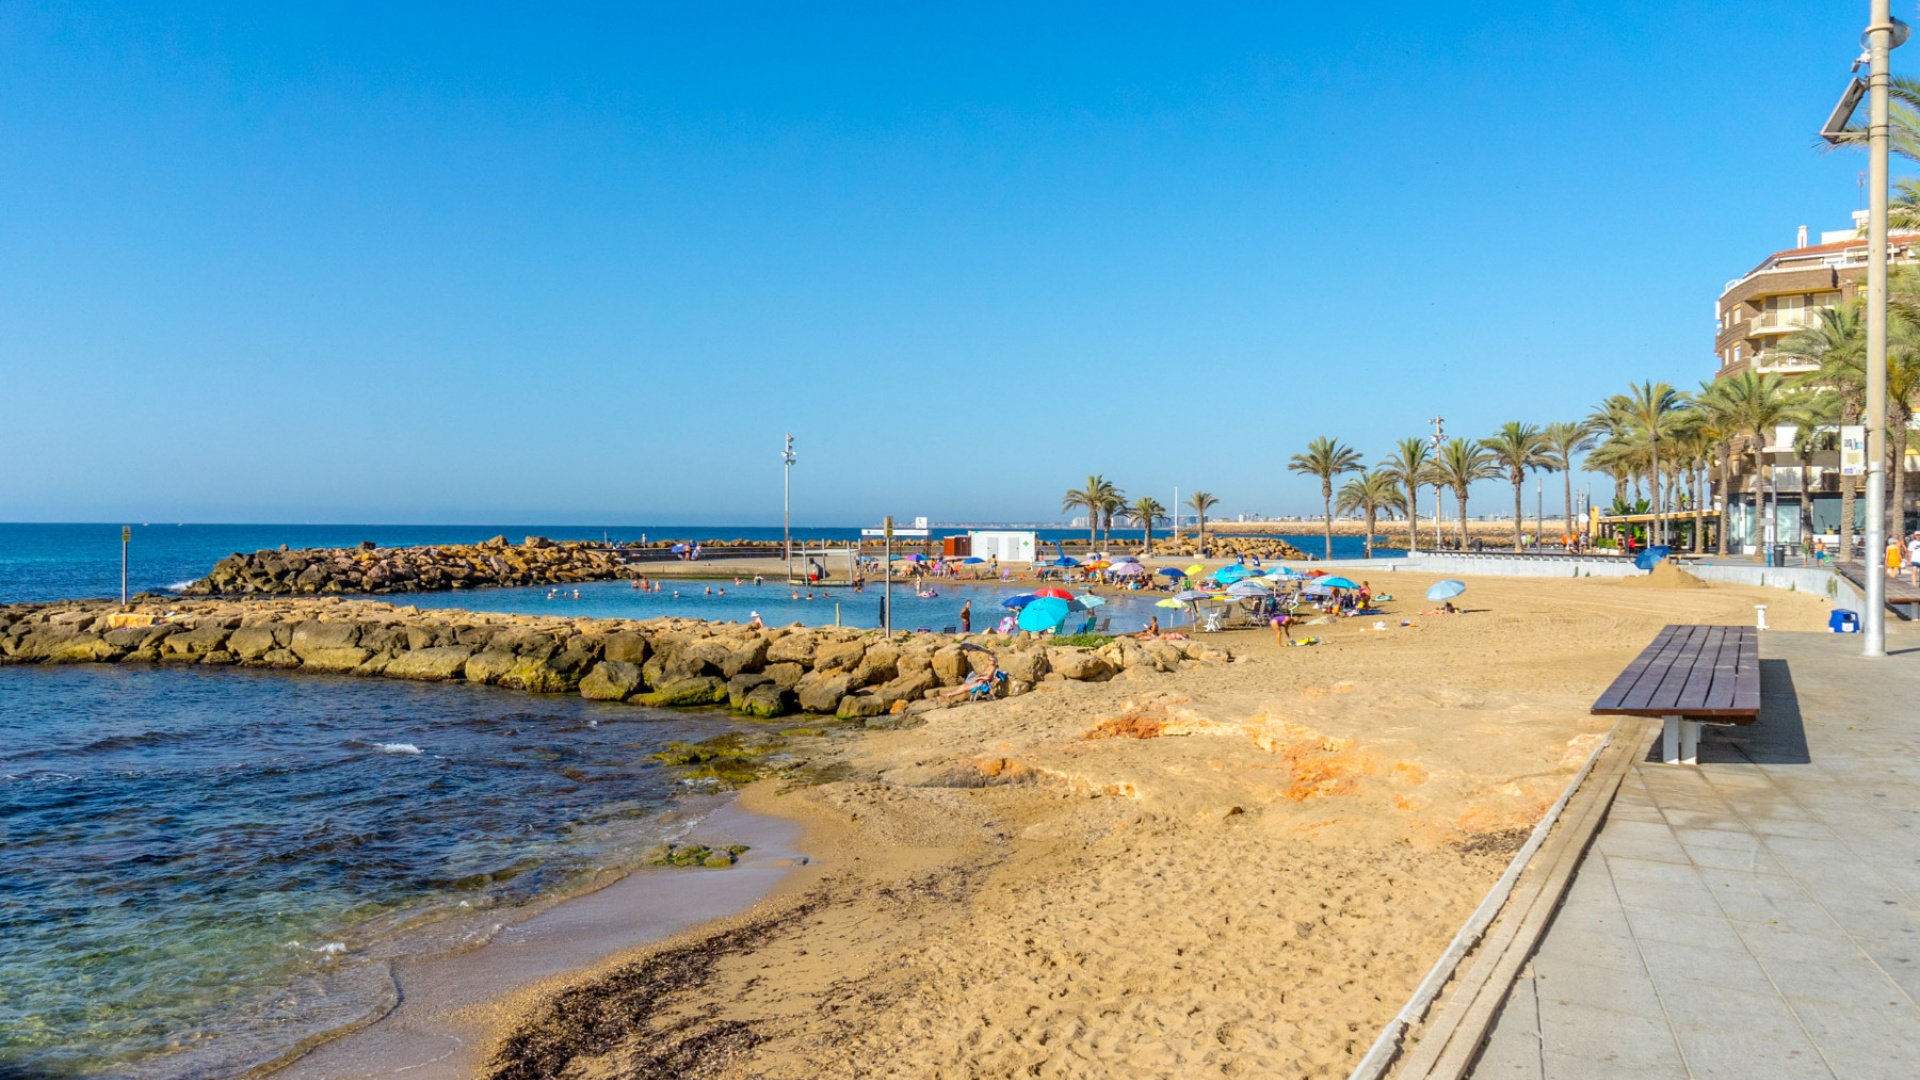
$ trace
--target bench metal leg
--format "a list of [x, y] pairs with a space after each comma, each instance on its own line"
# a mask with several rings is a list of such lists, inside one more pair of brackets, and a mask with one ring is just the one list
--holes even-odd
[[1702, 723], [1685, 719], [1677, 714], [1663, 717], [1662, 760], [1669, 764], [1697, 764], [1697, 750]]

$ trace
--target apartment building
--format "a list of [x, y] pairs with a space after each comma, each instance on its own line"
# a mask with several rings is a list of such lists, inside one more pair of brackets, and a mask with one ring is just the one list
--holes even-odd
[[[1818, 244], [1809, 244], [1807, 228], [1800, 226], [1795, 247], [1775, 252], [1743, 276], [1727, 283], [1716, 304], [1715, 350], [1719, 361], [1718, 378], [1747, 370], [1788, 375], [1810, 371], [1813, 365], [1781, 355], [1778, 347], [1788, 335], [1820, 321], [1819, 312], [1850, 300], [1864, 288], [1868, 247], [1864, 235], [1866, 211], [1858, 211], [1852, 228], [1822, 233]], [[1776, 543], [1797, 544], [1806, 528], [1829, 537], [1837, 531], [1840, 499], [1837, 451], [1821, 450], [1803, 459], [1794, 452], [1795, 426], [1782, 425], [1762, 452], [1775, 504], [1773, 537]], [[1755, 477], [1750, 474], [1750, 459], [1742, 453], [1733, 460], [1728, 535], [1736, 551], [1762, 541], [1761, 517], [1754, 512]], [[1920, 233], [1896, 233], [1889, 237], [1891, 263], [1897, 265], [1920, 262]]]
[[[1728, 282], [1717, 302], [1715, 349], [1723, 376], [1747, 369], [1791, 375], [1808, 369], [1806, 364], [1777, 355], [1781, 339], [1819, 320], [1818, 312], [1852, 298], [1864, 286], [1868, 247], [1863, 236], [1866, 211], [1857, 211], [1852, 229], [1822, 232], [1819, 244], [1808, 245], [1808, 228], [1800, 226], [1795, 247], [1775, 252], [1742, 277]], [[1893, 265], [1920, 262], [1920, 234], [1903, 233], [1889, 237]]]

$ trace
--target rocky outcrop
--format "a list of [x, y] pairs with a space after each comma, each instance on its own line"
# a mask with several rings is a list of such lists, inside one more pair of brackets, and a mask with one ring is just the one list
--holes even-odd
[[354, 548], [289, 550], [285, 548], [233, 554], [217, 563], [207, 576], [186, 586], [185, 594], [199, 596], [358, 594], [392, 594], [496, 586], [524, 586], [576, 583], [621, 577], [627, 572], [618, 551], [603, 544], [552, 541], [528, 536], [521, 545], [512, 545], [502, 536], [474, 545], [379, 548], [369, 540]]
[[[1312, 557], [1287, 541], [1276, 537], [1219, 536], [1210, 534], [1206, 538], [1207, 553], [1213, 558], [1255, 557], [1271, 560], [1306, 560]], [[1197, 537], [1184, 534], [1178, 542], [1169, 538], [1155, 540], [1153, 555], [1163, 557], [1193, 557], [1201, 554]]]
[[126, 613], [107, 601], [0, 606], [0, 663], [145, 663], [268, 668], [429, 681], [463, 681], [532, 693], [577, 693], [590, 699], [660, 707], [724, 705], [746, 715], [770, 719], [798, 711], [859, 720], [965, 700], [953, 690], [969, 677], [995, 671], [1006, 674], [1004, 693], [1022, 694], [1044, 679], [1093, 681], [1174, 671], [1184, 664], [1229, 662], [1227, 650], [1197, 642], [1115, 640], [1097, 649], [1052, 646], [1025, 636], [907, 634], [884, 641], [877, 632], [840, 628], [758, 628], [685, 619], [601, 620], [414, 609], [377, 601], [328, 597], [185, 601], [166, 606], [147, 602]]

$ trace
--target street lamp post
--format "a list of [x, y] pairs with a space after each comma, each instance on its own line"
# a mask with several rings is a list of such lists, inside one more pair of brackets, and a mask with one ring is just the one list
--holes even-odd
[[[1890, 0], [1871, 0], [1871, 22], [1865, 34], [1869, 66], [1869, 202], [1866, 351], [1867, 495], [1863, 656], [1885, 657], [1885, 576], [1878, 563], [1887, 545], [1886, 475], [1887, 463], [1887, 327], [1889, 119], [1890, 50], [1906, 39], [1906, 27], [1890, 17]], [[1893, 511], [1903, 517], [1902, 507]]]
[[123, 610], [129, 606], [128, 572], [129, 558], [129, 548], [131, 536], [130, 526], [123, 526], [122, 535], [121, 605]]
[[784, 466], [783, 507], [783, 539], [784, 557], [786, 561], [788, 583], [791, 584], [793, 575], [790, 517], [791, 485], [791, 470], [797, 459], [794, 449], [794, 437], [789, 433], [786, 437], [782, 458]]

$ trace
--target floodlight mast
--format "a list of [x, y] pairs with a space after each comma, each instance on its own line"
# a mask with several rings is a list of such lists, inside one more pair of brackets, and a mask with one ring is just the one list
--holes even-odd
[[[1885, 553], [1888, 542], [1886, 497], [1888, 432], [1887, 376], [1889, 104], [1890, 50], [1905, 39], [1905, 27], [1890, 16], [1890, 0], [1871, 0], [1871, 21], [1865, 35], [1869, 67], [1868, 86], [1869, 193], [1866, 354], [1867, 494], [1864, 565], [1863, 656], [1884, 658], [1886, 594]], [[1904, 507], [1893, 508], [1904, 529]]]

